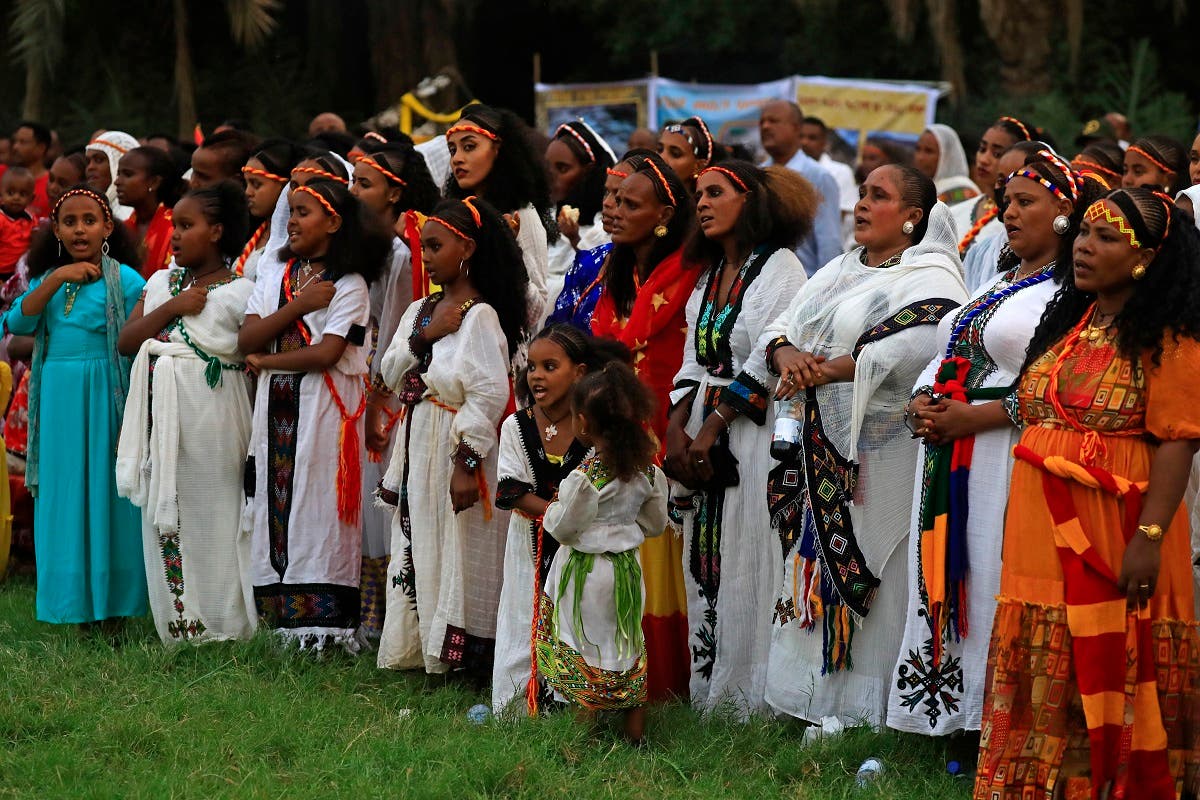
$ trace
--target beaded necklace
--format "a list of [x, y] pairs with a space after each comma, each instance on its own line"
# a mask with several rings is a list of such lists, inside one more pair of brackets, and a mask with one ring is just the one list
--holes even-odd
[[988, 309], [1000, 303], [1012, 295], [1028, 287], [1044, 282], [1052, 277], [1055, 262], [1051, 261], [1038, 272], [1006, 287], [992, 292], [959, 318], [953, 329], [944, 356], [945, 360], [953, 357], [953, 352], [967, 326], [979, 315]]

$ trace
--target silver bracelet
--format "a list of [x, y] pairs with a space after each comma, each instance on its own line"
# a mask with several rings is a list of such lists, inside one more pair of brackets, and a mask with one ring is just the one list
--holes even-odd
[[727, 429], [729, 428], [731, 421], [725, 417], [725, 415], [720, 412], [719, 407], [713, 408], [713, 413], [717, 415], [722, 421]]

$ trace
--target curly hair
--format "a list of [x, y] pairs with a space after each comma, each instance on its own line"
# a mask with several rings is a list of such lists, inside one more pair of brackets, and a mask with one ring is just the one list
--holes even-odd
[[[771, 252], [780, 249], [794, 249], [797, 243], [810, 233], [819, 203], [819, 197], [812, 185], [797, 173], [783, 166], [760, 168], [746, 161], [728, 160], [702, 171], [729, 171], [723, 175], [733, 191], [746, 196], [745, 205], [735, 225], [734, 234], [741, 250], [765, 247]], [[696, 226], [690, 234], [684, 253], [687, 259], [708, 265], [716, 265], [724, 255], [722, 245], [707, 238]]]
[[[1183, 224], [1169, 196], [1146, 188], [1121, 188], [1108, 193], [1102, 199], [1117, 206], [1133, 228], [1142, 246], [1157, 249], [1143, 279], [1133, 283], [1133, 293], [1115, 318], [1118, 351], [1125, 357], [1134, 361], [1148, 350], [1154, 363], [1160, 364], [1165, 335], [1200, 337], [1200, 235], [1193, 225]], [[1045, 353], [1079, 322], [1096, 298], [1096, 294], [1079, 291], [1070, 272], [1045, 311], [1030, 343], [1025, 360], [1026, 368]]]
[[[391, 251], [392, 233], [376, 215], [366, 211], [345, 185], [328, 179], [318, 179], [310, 182], [303, 188], [311, 190], [327, 202], [342, 219], [342, 225], [330, 236], [325, 261], [326, 273], [335, 281], [349, 274], [360, 274], [369, 285], [378, 280], [385, 269]], [[278, 252], [284, 262], [298, 257], [287, 244]]]
[[531, 204], [542, 216], [551, 210], [548, 182], [543, 162], [532, 142], [533, 132], [516, 114], [506, 109], [474, 104], [463, 110], [460, 122], [479, 126], [497, 136], [498, 152], [490, 173], [476, 191], [469, 191], [460, 187], [452, 172], [448, 177], [444, 192], [446, 198], [461, 199], [477, 193], [502, 213], [511, 213]]
[[[391, 209], [397, 218], [406, 211], [413, 210], [428, 215], [438, 203], [441, 197], [423, 156], [410, 142], [406, 143], [400, 141], [383, 143], [368, 139], [361, 142], [364, 155], [378, 162], [383, 167], [404, 182], [400, 197]], [[393, 179], [385, 175], [388, 185], [397, 185]]]
[[649, 424], [655, 408], [655, 399], [627, 363], [611, 361], [598, 370], [591, 371], [575, 384], [572, 394], [572, 406], [575, 412], [583, 415], [587, 423], [587, 431], [603, 452], [604, 463], [612, 469], [618, 479], [629, 480], [652, 464], [658, 452], [658, 444], [649, 432]]
[[[599, 140], [598, 136], [583, 121], [571, 121], [560, 126], [553, 138], [563, 143], [586, 169], [586, 173], [558, 206], [569, 205], [579, 209], [582, 224], [589, 224], [600, 210], [604, 195], [604, 185], [607, 178], [607, 170], [615, 165], [607, 149]], [[587, 142], [589, 150], [585, 148], [581, 139]]]
[[479, 215], [478, 224], [470, 209], [462, 199], [445, 199], [437, 205], [431, 217], [443, 219], [459, 231], [470, 236], [476, 247], [469, 276], [470, 283], [479, 293], [484, 301], [494, 309], [506, 338], [510, 358], [515, 354], [520, 344], [526, 340], [528, 329], [528, 276], [521, 253], [510, 226], [496, 208], [482, 198], [468, 198]]
[[222, 224], [222, 234], [217, 246], [222, 255], [228, 259], [236, 258], [241, 252], [247, 238], [248, 218], [245, 194], [240, 185], [230, 180], [225, 180], [204, 188], [190, 190], [184, 194], [182, 199], [191, 199], [198, 203], [208, 224]]
[[86, 184], [80, 184], [66, 191], [51, 211], [52, 224], [41, 229], [33, 238], [27, 257], [27, 268], [30, 279], [38, 277], [60, 266], [73, 263], [75, 259], [67, 252], [63, 251], [54, 232], [61, 206], [68, 194], [75, 193], [73, 197], [85, 195], [97, 203], [104, 218], [114, 223], [112, 231], [107, 238], [110, 256], [118, 262], [139, 271], [141, 267], [140, 258], [126, 226], [113, 218], [107, 199]]
[[[682, 246], [685, 238], [691, 230], [695, 215], [695, 205], [682, 181], [659, 155], [647, 151], [628, 180], [637, 175], [645, 176], [651, 183], [656, 199], [661, 205], [673, 207], [675, 211], [666, 224], [667, 231], [664, 237], [655, 237], [647, 262], [656, 266]], [[620, 315], [626, 316], [631, 312], [635, 298], [634, 276], [635, 254], [633, 246], [615, 244], [609, 254], [604, 285]], [[632, 162], [630, 154], [626, 154], [625, 160]]]

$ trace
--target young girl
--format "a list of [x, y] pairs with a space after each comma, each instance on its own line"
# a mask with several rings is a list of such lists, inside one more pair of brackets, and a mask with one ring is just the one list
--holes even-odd
[[579, 380], [571, 393], [576, 435], [592, 444], [596, 451], [562, 481], [556, 500], [545, 509], [543, 531], [562, 545], [554, 556], [539, 603], [536, 634], [537, 666], [557, 694], [589, 711], [625, 710], [624, 734], [633, 744], [642, 742], [646, 691], [646, 657], [641, 626], [644, 592], [638, 548], [644, 540], [662, 533], [667, 523], [667, 487], [665, 475], [653, 463], [658, 447], [648, 430], [654, 400], [628, 365], [611, 363]]
[[352, 650], [360, 612], [361, 490], [360, 446], [365, 405], [366, 335], [369, 313], [368, 285], [381, 273], [387, 238], [365, 222], [358, 204], [343, 184], [318, 179], [291, 191], [285, 266], [275, 279], [262, 274], [250, 299], [238, 343], [250, 368], [259, 374], [247, 474], [253, 474], [254, 491], [250, 501], [251, 555], [250, 579], [259, 616], [287, 638], [298, 640], [302, 648], [340, 644]]
[[557, 541], [542, 535], [540, 521], [561, 480], [579, 465], [590, 449], [576, 437], [570, 403], [572, 386], [586, 374], [613, 360], [630, 361], [628, 349], [613, 340], [594, 339], [573, 326], [563, 324], [547, 327], [530, 342], [526, 380], [534, 404], [506, 418], [500, 434], [496, 507], [514, 511], [509, 522], [497, 632], [497, 651], [492, 684], [493, 708], [499, 714], [517, 694], [525, 693], [531, 713], [536, 710], [538, 690], [535, 673], [531, 669], [531, 630], [536, 598], [540, 595], [548, 568], [557, 550]]
[[234, 263], [234, 271], [239, 275], [255, 280], [258, 273], [258, 266], [271, 235], [272, 220], [281, 199], [286, 207], [285, 188], [289, 182], [292, 169], [296, 167], [302, 156], [302, 149], [297, 145], [284, 139], [275, 139], [263, 143], [257, 153], [250, 158], [242, 169], [247, 207], [255, 229]]
[[119, 203], [134, 210], [125, 223], [132, 238], [137, 244], [143, 277], [148, 279], [154, 273], [167, 267], [171, 259], [172, 225], [172, 209], [179, 195], [180, 177], [175, 163], [168, 154], [158, 148], [142, 146], [129, 151], [120, 158], [114, 182]]
[[[379, 363], [390, 344], [403, 314], [415, 298], [427, 295], [420, 266], [418, 214], [430, 214], [440, 197], [421, 155], [414, 150], [410, 141], [392, 143], [364, 138], [354, 161], [354, 180], [350, 190], [362, 205], [382, 219], [393, 233], [388, 267], [380, 280], [370, 287], [370, 343], [368, 365], [372, 382], [365, 419], [364, 497], [363, 501], [362, 614], [359, 631], [362, 641], [376, 644], [381, 634], [385, 607], [384, 585], [390, 550], [390, 514], [375, 504], [375, 492], [383, 474], [382, 458], [386, 454], [401, 406], [380, 376]], [[395, 234], [401, 230], [409, 234], [405, 238]]]
[[36, 241], [29, 255], [30, 289], [16, 300], [4, 319], [9, 330], [16, 335], [34, 335], [35, 342], [29, 384], [27, 486], [35, 498], [35, 545], [37, 568], [37, 619], [56, 623], [88, 623], [145, 614], [147, 603], [139, 517], [135, 508], [116, 494], [114, 456], [128, 385], [130, 363], [117, 352], [117, 334], [145, 286], [123, 226], [116, 225], [106, 196], [82, 185], [63, 194], [52, 209], [51, 233]]
[[241, 470], [250, 436], [249, 382], [236, 341], [254, 283], [231, 272], [228, 262], [240, 251], [246, 225], [245, 199], [240, 185], [225, 182], [187, 193], [174, 207], [172, 244], [175, 267], [152, 274], [117, 343], [124, 354], [137, 353], [117, 457], [117, 490], [142, 509], [143, 545], [151, 608], [160, 638], [164, 643], [249, 638], [256, 625], [253, 601], [243, 589], [244, 553], [238, 549], [244, 492]]
[[432, 673], [465, 668], [484, 680], [491, 673], [502, 570], [505, 515], [493, 518], [487, 487], [495, 483], [497, 430], [511, 395], [509, 369], [518, 344], [525, 340], [527, 279], [514, 236], [499, 213], [482, 199], [470, 198], [442, 202], [422, 228], [422, 257], [431, 277], [443, 290], [411, 305], [398, 328], [411, 335], [395, 338], [382, 361], [382, 375], [406, 409], [379, 498], [395, 508], [387, 586], [387, 612], [378, 656], [381, 668], [423, 668]]

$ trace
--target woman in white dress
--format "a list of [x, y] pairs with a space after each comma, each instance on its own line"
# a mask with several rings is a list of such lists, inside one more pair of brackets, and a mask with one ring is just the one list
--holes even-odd
[[510, 364], [527, 326], [526, 277], [514, 237], [499, 213], [483, 200], [471, 198], [441, 202], [421, 229], [424, 266], [441, 291], [411, 304], [398, 329], [409, 335], [395, 337], [382, 362], [382, 377], [405, 407], [388, 468], [380, 488], [380, 500], [393, 508], [391, 558], [387, 575], [387, 610], [378, 655], [379, 667], [422, 668], [431, 673], [465, 669], [483, 682], [491, 676], [508, 513], [493, 510], [488, 488], [495, 485], [497, 430], [511, 399]]
[[1013, 418], [1014, 388], [1036, 326], [1071, 265], [1070, 251], [1086, 201], [1079, 200], [1082, 185], [1066, 162], [1046, 151], [1007, 176], [1002, 219], [1013, 235], [999, 259], [997, 278], [938, 325], [938, 353], [918, 379], [909, 410], [909, 425], [922, 440], [916, 471], [908, 552], [908, 610], [903, 642], [895, 665], [886, 724], [900, 730], [935, 735], [980, 728], [990, 632], [999, 588], [1004, 518], [1012, 460], [1011, 451], [1020, 433]]
[[882, 724], [907, 601], [906, 548], [916, 444], [902, 422], [912, 385], [935, 348], [936, 322], [966, 299], [952, 221], [931, 180], [913, 168], [885, 164], [868, 175], [855, 210], [855, 238], [861, 246], [821, 268], [767, 333], [767, 361], [780, 376], [779, 399], [793, 400], [787, 413], [803, 426], [800, 444], [770, 474], [768, 494], [784, 552], [784, 579], [776, 604], [765, 700], [776, 712], [812, 721], [835, 715], [845, 724]]
[[171, 248], [175, 267], [154, 272], [122, 331], [117, 345], [124, 354], [136, 353], [118, 448], [116, 467], [118, 492], [142, 509], [143, 545], [151, 609], [158, 634], [164, 643], [250, 638], [256, 627], [253, 599], [243, 579], [247, 566], [240, 526], [244, 501], [242, 466], [250, 436], [251, 414], [248, 380], [238, 346], [238, 334], [254, 284], [230, 271], [229, 261], [238, 254], [245, 232], [246, 204], [239, 186], [229, 182], [187, 193], [175, 206]]
[[[691, 655], [690, 699], [695, 708], [709, 711], [727, 703], [739, 718], [763, 711], [771, 615], [783, 569], [764, 500], [769, 466], [766, 456], [775, 420], [768, 374], [759, 344], [767, 328], [785, 311], [806, 280], [806, 272], [792, 250], [811, 229], [818, 198], [809, 184], [792, 171], [778, 166], [764, 170], [741, 160], [703, 169], [697, 179], [699, 227], [684, 256], [706, 267], [686, 306], [687, 332], [682, 366], [675, 378], [665, 464], [668, 475], [679, 482], [671, 497], [681, 517], [686, 542], [683, 567], [688, 598], [689, 648]], [[731, 454], [734, 461], [714, 459], [714, 450]]]

